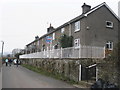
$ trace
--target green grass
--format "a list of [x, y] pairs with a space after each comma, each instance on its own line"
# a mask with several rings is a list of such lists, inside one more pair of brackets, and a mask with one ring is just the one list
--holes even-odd
[[91, 88], [89, 87], [93, 84], [86, 81], [79, 81], [79, 83], [78, 84], [86, 88]]
[[64, 76], [61, 74], [56, 74], [52, 72], [48, 72], [48, 71], [41, 69], [43, 68], [38, 68], [34, 66], [26, 64], [22, 64], [22, 66], [28, 69], [38, 73], [46, 76], [55, 78], [66, 82], [70, 84], [77, 84], [78, 82], [73, 81], [75, 80], [70, 80], [69, 78]]

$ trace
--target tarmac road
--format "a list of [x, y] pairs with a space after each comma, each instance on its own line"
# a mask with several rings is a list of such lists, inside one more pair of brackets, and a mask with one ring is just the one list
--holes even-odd
[[53, 78], [44, 76], [29, 70], [21, 66], [15, 67], [17, 66], [13, 65], [11, 67], [9, 66], [5, 67], [7, 66], [3, 65], [2, 70], [2, 88], [75, 88], [75, 87], [64, 82], [59, 80], [57, 80]]
[[0, 90], [2, 89], [2, 71], [0, 67]]

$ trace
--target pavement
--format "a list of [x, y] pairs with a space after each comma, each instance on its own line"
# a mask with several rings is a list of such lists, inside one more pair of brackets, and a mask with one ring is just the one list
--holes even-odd
[[0, 67], [0, 90], [2, 89], [2, 69]]
[[11, 67], [9, 66], [6, 67], [4, 64], [3, 66], [0, 73], [0, 89], [5, 88], [86, 88], [87, 90], [91, 90], [90, 89], [82, 85], [78, 85], [78, 84], [71, 85], [63, 81], [54, 79], [55, 78], [48, 77], [37, 73], [27, 69], [21, 66], [16, 67], [16, 65], [12, 65]]

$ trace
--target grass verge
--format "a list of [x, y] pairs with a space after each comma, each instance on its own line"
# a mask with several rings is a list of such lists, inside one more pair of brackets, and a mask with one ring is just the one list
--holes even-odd
[[22, 66], [28, 69], [43, 75], [50, 77], [56, 78], [56, 79], [64, 81], [70, 84], [78, 84], [78, 82], [73, 81], [75, 80], [70, 80], [69, 78], [62, 75], [63, 74], [57, 74], [59, 73], [56, 74], [52, 72], [48, 72], [48, 71], [41, 69], [43, 68], [38, 68], [34, 66], [26, 64], [22, 64]]

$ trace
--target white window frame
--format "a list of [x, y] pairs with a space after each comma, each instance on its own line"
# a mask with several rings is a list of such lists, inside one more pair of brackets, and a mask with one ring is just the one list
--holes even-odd
[[[106, 27], [111, 28], [113, 28], [113, 22], [111, 21], [106, 21]], [[111, 23], [111, 25], [107, 25], [107, 23]]]
[[107, 41], [106, 46], [107, 46], [108, 44], [108, 48], [106, 47], [106, 49], [111, 50], [113, 50], [113, 42], [111, 41]]
[[65, 29], [66, 28], [61, 28], [61, 33], [64, 33]]
[[76, 21], [78, 22], [75, 22], [75, 31], [74, 32], [80, 31], [80, 21]]
[[53, 33], [53, 35], [52, 39], [55, 40], [55, 33]]
[[74, 39], [74, 47], [76, 48], [80, 47], [80, 38], [76, 38], [78, 39]]

